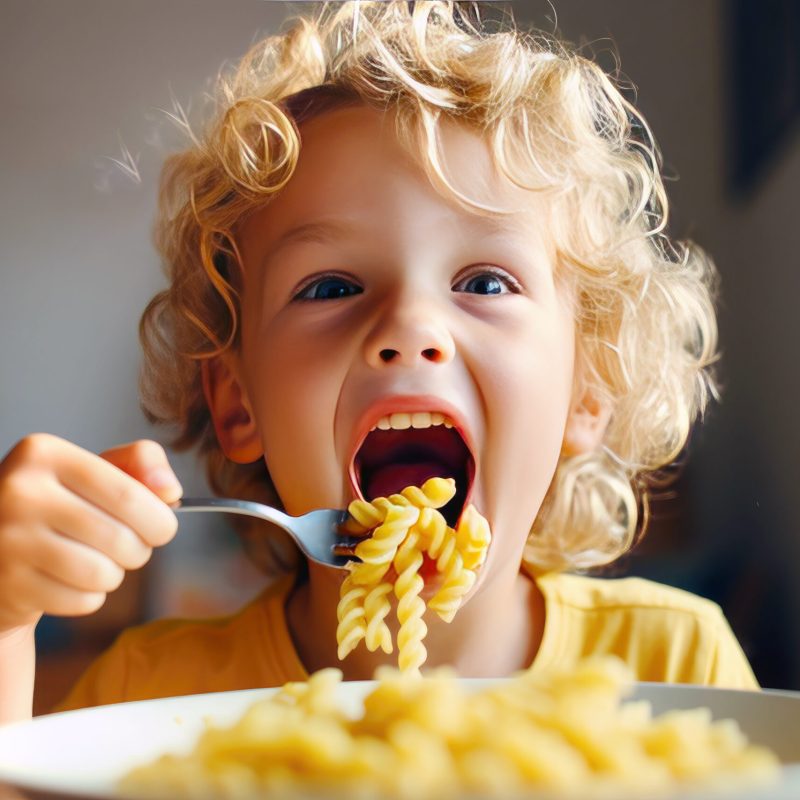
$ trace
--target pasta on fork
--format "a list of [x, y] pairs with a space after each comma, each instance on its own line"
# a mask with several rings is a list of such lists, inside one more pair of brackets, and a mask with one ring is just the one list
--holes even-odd
[[[380, 648], [388, 654], [393, 648], [391, 633], [385, 621], [391, 609], [390, 595], [393, 591], [397, 601], [398, 635], [398, 665], [401, 671], [418, 674], [428, 655], [423, 643], [427, 630], [423, 617], [427, 603], [419, 596], [425, 584], [419, 572], [426, 555], [435, 562], [437, 574], [442, 576], [442, 584], [427, 606], [448, 623], [452, 620], [464, 596], [475, 582], [475, 571], [484, 562], [491, 537], [488, 523], [471, 504], [466, 508], [456, 529], [450, 528], [439, 510], [454, 497], [456, 489], [454, 479], [430, 478], [420, 487], [410, 486], [395, 494], [370, 501], [356, 500], [349, 505], [351, 533], [373, 533], [355, 547], [355, 553], [362, 561], [350, 564], [350, 572], [342, 584], [337, 614], [338, 619], [337, 638], [339, 659], [343, 660], [363, 639], [370, 652]], [[394, 581], [389, 580], [393, 567]]]

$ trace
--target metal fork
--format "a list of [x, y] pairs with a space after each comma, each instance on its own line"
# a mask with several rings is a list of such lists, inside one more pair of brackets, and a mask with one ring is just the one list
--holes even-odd
[[225, 498], [183, 498], [171, 507], [178, 513], [187, 512], [225, 512], [258, 518], [277, 525], [289, 534], [308, 558], [323, 565], [342, 568], [350, 561], [361, 561], [353, 553], [355, 546], [361, 539], [340, 533], [340, 527], [348, 517], [347, 511], [336, 509], [319, 509], [295, 518], [274, 508], [257, 502]]

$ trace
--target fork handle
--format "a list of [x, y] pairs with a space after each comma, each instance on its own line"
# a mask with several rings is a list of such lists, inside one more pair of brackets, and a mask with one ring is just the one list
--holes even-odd
[[286, 530], [290, 530], [290, 516], [270, 506], [252, 501], [227, 498], [206, 497], [200, 498], [184, 497], [171, 506], [174, 511], [179, 512], [221, 511], [253, 517], [269, 521]]

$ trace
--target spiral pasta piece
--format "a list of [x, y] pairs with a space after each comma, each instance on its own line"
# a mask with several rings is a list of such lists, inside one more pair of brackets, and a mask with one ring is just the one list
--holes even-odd
[[388, 511], [382, 524], [376, 528], [371, 537], [360, 542], [355, 549], [355, 555], [367, 564], [390, 564], [393, 559], [398, 548], [405, 538], [409, 529], [417, 520], [419, 516], [419, 509], [412, 506], [400, 506], [394, 505]]
[[[454, 496], [456, 491], [455, 481], [451, 478], [446, 479], [434, 477], [429, 479], [423, 483], [422, 487], [410, 486], [402, 490], [399, 496], [421, 509], [428, 508], [440, 508], [447, 504]], [[393, 495], [389, 498], [394, 501], [399, 495]]]
[[398, 633], [398, 663], [400, 670], [404, 672], [419, 673], [419, 669], [426, 659], [427, 651], [422, 642], [427, 632], [427, 627], [422, 618], [426, 608], [425, 602], [419, 597], [425, 582], [418, 573], [423, 561], [423, 556], [418, 547], [419, 533], [412, 529], [398, 551], [393, 563], [398, 574], [394, 588], [398, 600], [397, 615], [400, 626]]
[[452, 553], [456, 548], [455, 532], [447, 524], [443, 516], [437, 511], [433, 509], [423, 509], [420, 513], [420, 517], [416, 527], [420, 533], [421, 545], [430, 558], [437, 562], [437, 570], [440, 572], [444, 571], [445, 567], [450, 560]]
[[[348, 565], [350, 572], [342, 585], [337, 613], [339, 621], [337, 632], [339, 658], [343, 660], [364, 638], [367, 649], [373, 652], [379, 648], [387, 653], [392, 652], [392, 636], [386, 620], [391, 607], [392, 582], [397, 603], [396, 614], [400, 625], [397, 637], [399, 667], [403, 672], [417, 674], [428, 655], [423, 643], [427, 630], [423, 617], [427, 606], [450, 623], [476, 578], [475, 570], [483, 564], [491, 538], [488, 523], [471, 505], [465, 510], [457, 530], [450, 528], [440, 511], [455, 495], [455, 481], [450, 478], [430, 478], [420, 486], [408, 486], [399, 493], [369, 501], [357, 500], [350, 504], [349, 531], [356, 533], [373, 532], [356, 546], [355, 554], [362, 561]], [[443, 575], [442, 585], [427, 605], [420, 596], [425, 582], [419, 573], [426, 554], [436, 562], [437, 571]]]
[[444, 517], [433, 508], [425, 508], [420, 511], [420, 515], [415, 527], [419, 535], [419, 543], [420, 549], [424, 550], [430, 558], [436, 560], [441, 552], [449, 530]]
[[367, 648], [371, 653], [380, 648], [386, 653], [391, 653], [393, 649], [391, 632], [384, 621], [391, 610], [391, 605], [387, 597], [392, 591], [392, 584], [387, 582], [381, 582], [367, 593], [364, 599], [364, 607], [366, 627], [365, 642]]
[[165, 754], [125, 775], [114, 797], [240, 800], [244, 798], [430, 800], [529, 798], [631, 800], [666, 798], [778, 797], [787, 798], [777, 755], [750, 743], [733, 719], [713, 720], [709, 709], [671, 710], [656, 717], [648, 703], [625, 701], [634, 676], [624, 662], [605, 655], [564, 667], [521, 672], [501, 683], [467, 689], [452, 670], [439, 669], [418, 680], [386, 667], [376, 670], [377, 681], [356, 709], [343, 701], [340, 670], [325, 669], [254, 702], [233, 725], [208, 724], [189, 755]]
[[388, 509], [364, 500], [358, 499], [351, 502], [348, 507], [349, 517], [344, 526], [345, 530], [349, 533], [356, 534], [363, 534], [381, 524], [384, 520]]
[[353, 563], [351, 567], [351, 575], [353, 584], [361, 586], [367, 591], [372, 587], [377, 586], [385, 577], [391, 566], [391, 562], [377, 564], [363, 563]]
[[456, 529], [456, 539], [457, 547], [462, 556], [465, 568], [474, 569], [482, 565], [486, 557], [488, 546], [491, 540], [491, 535], [488, 523], [485, 518], [480, 515], [471, 503], [464, 511]]
[[[359, 505], [359, 511], [383, 518], [382, 524], [375, 530], [372, 537], [358, 544], [355, 551], [356, 555], [362, 559], [362, 563], [351, 565], [351, 584], [365, 587], [365, 595], [362, 603], [363, 621], [365, 628], [363, 638], [368, 637], [366, 644], [371, 652], [379, 647], [388, 653], [392, 650], [391, 633], [384, 621], [390, 610], [390, 605], [387, 596], [391, 590], [391, 584], [386, 584], [387, 590], [381, 589], [383, 579], [390, 567], [398, 546], [405, 537], [408, 529], [420, 513], [414, 508], [389, 505], [375, 501], [371, 504], [373, 511], [365, 511], [364, 505]], [[351, 637], [357, 645], [360, 638]]]
[[465, 595], [474, 585], [476, 578], [474, 570], [483, 564], [491, 538], [488, 522], [477, 511], [471, 503], [465, 510], [455, 532], [448, 528], [451, 535], [444, 543], [438, 557], [437, 568], [446, 574], [445, 583], [430, 601], [429, 606], [446, 622], [451, 622]]
[[455, 534], [448, 538], [445, 554], [437, 561], [437, 568], [444, 573], [445, 577], [443, 585], [430, 600], [428, 606], [434, 611], [446, 622], [451, 622], [461, 604], [463, 598], [475, 583], [476, 575], [472, 569], [465, 569], [463, 559], [455, 545]]
[[436, 560], [437, 571], [445, 574], [445, 581], [442, 587], [430, 600], [429, 607], [445, 621], [450, 622], [460, 606], [462, 598], [474, 584], [476, 576], [473, 571], [464, 569], [463, 557], [458, 550], [456, 532], [448, 526], [442, 516], [436, 512], [427, 509], [422, 512], [418, 527], [422, 532], [427, 544], [426, 550], [429, 556]]
[[344, 579], [340, 592], [340, 599], [337, 609], [337, 616], [338, 622], [336, 635], [338, 648], [337, 653], [339, 659], [343, 660], [358, 644], [365, 635], [367, 629], [363, 600], [368, 591], [362, 586], [355, 585], [352, 574]]
[[350, 515], [344, 526], [349, 533], [362, 534], [377, 527], [384, 522], [389, 510], [396, 506], [407, 506], [412, 504], [402, 495], [393, 495], [388, 498], [380, 497], [370, 501], [358, 499], [351, 502], [347, 509]]

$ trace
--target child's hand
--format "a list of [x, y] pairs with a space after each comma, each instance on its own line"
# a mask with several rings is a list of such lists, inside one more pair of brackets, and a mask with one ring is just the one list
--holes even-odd
[[98, 456], [68, 442], [48, 434], [35, 434], [22, 439], [0, 463], [0, 632], [36, 624], [43, 613], [65, 616], [88, 615], [101, 607], [108, 593], [120, 586], [126, 570], [141, 568], [148, 560], [154, 547], [169, 543], [177, 529], [177, 519], [167, 504], [178, 500], [183, 492], [160, 445], [144, 440], [117, 447]]

